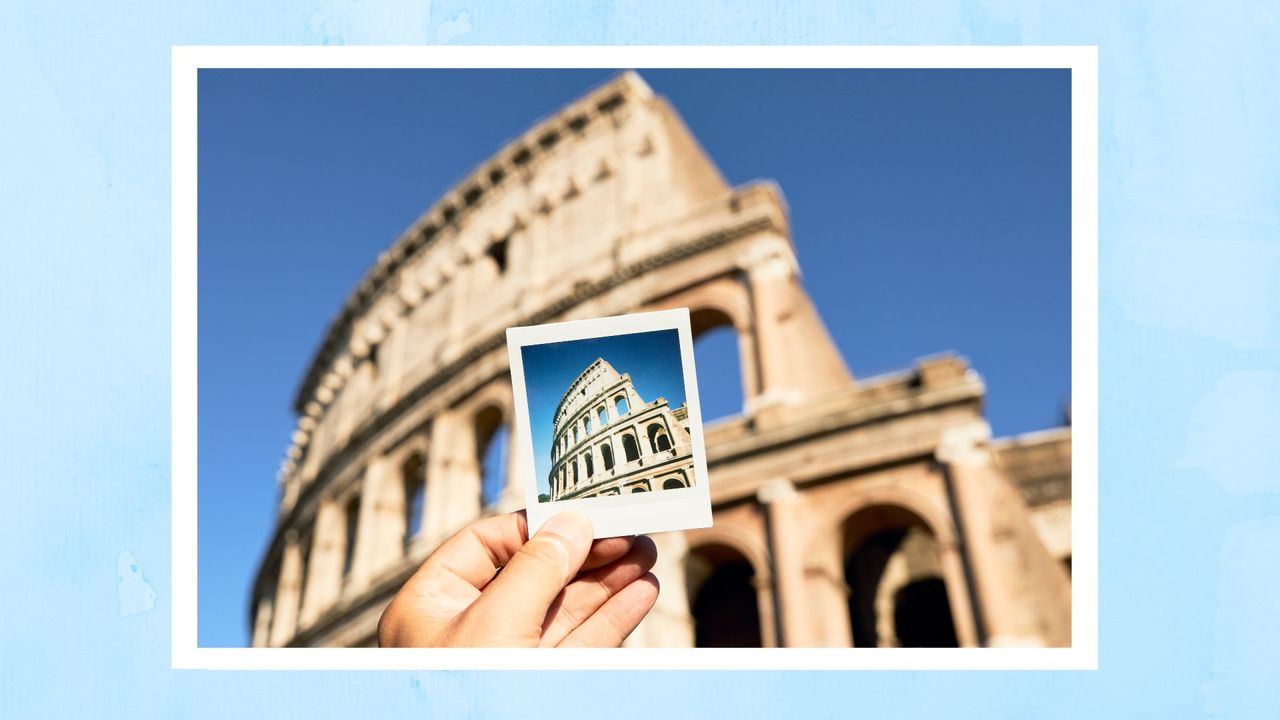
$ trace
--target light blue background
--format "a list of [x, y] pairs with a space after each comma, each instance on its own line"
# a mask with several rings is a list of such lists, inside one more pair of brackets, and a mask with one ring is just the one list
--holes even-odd
[[[1275, 5], [983, 2], [825, 4], [807, 11], [789, 2], [536, 4], [285, 2], [216, 7], [207, 3], [53, 4], [29, 0], [3, 4], [0, 26], [0, 308], [4, 341], [0, 362], [4, 598], [0, 623], [0, 716], [292, 716], [661, 717], [676, 713], [750, 717], [949, 716], [1276, 717], [1280, 710], [1275, 658], [1280, 642], [1280, 443], [1280, 215], [1280, 67], [1280, 19]], [[674, 673], [640, 679], [633, 673], [214, 673], [169, 671], [169, 48], [170, 44], [421, 43], [1097, 43], [1101, 62], [1101, 671], [1094, 673]], [[154, 609], [122, 618], [116, 566], [122, 552], [131, 553], [156, 596]]]

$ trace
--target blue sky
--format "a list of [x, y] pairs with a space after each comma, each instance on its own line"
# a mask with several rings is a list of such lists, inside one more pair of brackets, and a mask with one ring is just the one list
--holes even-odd
[[[915, 358], [950, 349], [967, 357], [988, 383], [987, 414], [997, 435], [1055, 426], [1070, 395], [1070, 257], [1069, 74], [1065, 71], [839, 71], [641, 71], [649, 84], [670, 99], [732, 185], [763, 177], [779, 182], [787, 198], [805, 284], [852, 371], [858, 378], [908, 367]], [[294, 423], [290, 400], [330, 320], [376, 256], [450, 185], [531, 124], [610, 76], [613, 71], [205, 71], [200, 76], [199, 145], [199, 643], [206, 646], [238, 646], [248, 642], [248, 601], [253, 573], [269, 535], [277, 501], [274, 477]], [[742, 398], [731, 332], [704, 336], [695, 349], [704, 419], [736, 413]]]
[[526, 346], [522, 352], [535, 455], [535, 465], [540, 493], [549, 493], [548, 478], [551, 465], [552, 429], [557, 405], [570, 384], [597, 358], [605, 358], [619, 373], [630, 374], [635, 390], [646, 403], [663, 396], [672, 409], [684, 404], [686, 395], [683, 381], [678, 334], [674, 329]]

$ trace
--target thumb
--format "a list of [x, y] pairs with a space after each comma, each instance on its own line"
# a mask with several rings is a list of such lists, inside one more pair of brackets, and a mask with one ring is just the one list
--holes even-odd
[[541, 628], [551, 604], [582, 567], [592, 544], [594, 529], [588, 515], [578, 511], [566, 511], [551, 518], [511, 559], [493, 581], [486, 586], [468, 614], [481, 622], [497, 622], [522, 636], [528, 633], [535, 645], [540, 636]]

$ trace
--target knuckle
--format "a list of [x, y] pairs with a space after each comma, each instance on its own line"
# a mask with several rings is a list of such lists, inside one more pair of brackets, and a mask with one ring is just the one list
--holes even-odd
[[524, 545], [520, 550], [518, 554], [540, 565], [553, 565], [563, 572], [566, 568], [568, 557], [567, 551], [559, 541], [548, 538], [534, 538]]

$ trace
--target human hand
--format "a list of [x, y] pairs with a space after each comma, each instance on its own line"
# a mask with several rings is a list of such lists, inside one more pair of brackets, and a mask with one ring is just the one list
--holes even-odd
[[650, 571], [656, 561], [656, 546], [648, 536], [593, 539], [593, 526], [582, 512], [568, 511], [550, 518], [530, 540], [524, 511], [483, 519], [459, 531], [434, 551], [398, 592], [379, 620], [378, 639], [381, 647], [618, 647], [656, 603], [659, 582]]

